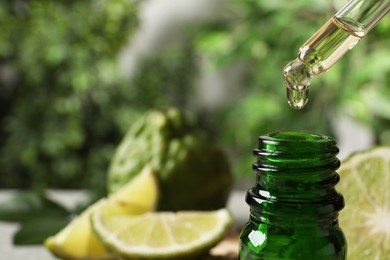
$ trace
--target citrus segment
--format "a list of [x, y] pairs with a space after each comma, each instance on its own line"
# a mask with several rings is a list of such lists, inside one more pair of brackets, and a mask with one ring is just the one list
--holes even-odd
[[101, 200], [85, 211], [78, 217], [74, 219], [70, 224], [53, 237], [49, 237], [45, 242], [45, 246], [56, 256], [63, 259], [113, 259], [100, 242], [94, 235], [91, 229], [90, 222], [90, 213], [101, 207], [107, 202], [105, 200]]
[[[90, 216], [95, 212], [102, 210], [107, 214], [111, 215], [120, 214], [141, 214], [152, 210], [155, 208], [158, 196], [157, 181], [152, 170], [147, 167], [129, 183], [124, 186], [119, 190], [106, 199], [103, 199], [97, 202], [84, 211], [81, 215], [73, 219], [73, 221], [56, 235], [48, 238], [45, 242], [45, 246], [55, 255], [60, 258], [69, 259], [115, 259], [105, 248], [100, 241], [92, 231], [90, 221]], [[129, 222], [121, 223], [119, 220], [118, 222], [109, 224], [120, 228]]]
[[157, 204], [158, 198], [158, 186], [157, 179], [153, 171], [150, 167], [146, 166], [141, 172], [140, 174], [135, 177], [129, 182], [122, 187], [114, 193], [110, 194], [108, 199], [114, 204], [120, 205], [121, 207], [132, 211], [131, 214], [140, 214], [149, 211], [154, 210]]
[[338, 189], [344, 196], [346, 203], [346, 207], [339, 215], [340, 224], [346, 236], [348, 244], [348, 259], [369, 259], [386, 260], [390, 255], [390, 155], [390, 147], [377, 147], [372, 149], [354, 154], [343, 163], [339, 171], [341, 178]]
[[[106, 214], [102, 211], [96, 212], [92, 215], [92, 225], [94, 230], [103, 243], [114, 252], [123, 258], [150, 259], [176, 258], [183, 259], [189, 259], [207, 252], [212, 247], [215, 245], [226, 235], [230, 228], [232, 219], [230, 213], [225, 209], [214, 211], [197, 211], [179, 212], [175, 213], [171, 212], [152, 212], [141, 215], [134, 216], [128, 215], [112, 215]], [[121, 226], [112, 224], [121, 222]], [[127, 221], [127, 224], [122, 224]]]

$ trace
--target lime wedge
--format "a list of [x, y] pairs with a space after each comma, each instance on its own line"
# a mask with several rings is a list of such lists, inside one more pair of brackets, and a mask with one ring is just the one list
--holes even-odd
[[339, 217], [340, 225], [346, 235], [348, 246], [348, 259], [372, 259], [381, 260], [389, 259], [390, 255], [390, 147], [377, 147], [372, 149], [354, 154], [343, 163], [339, 171], [341, 180], [337, 188], [344, 196], [346, 203], [345, 209], [341, 211]]
[[136, 176], [126, 184], [108, 197], [108, 203], [112, 210], [117, 210], [118, 213], [137, 214], [142, 214], [154, 210], [157, 206], [159, 196], [158, 189], [158, 181], [152, 168], [146, 166], [141, 172], [140, 174]]
[[67, 226], [56, 235], [48, 238], [45, 242], [46, 248], [59, 258], [68, 259], [96, 259], [115, 259], [105, 248], [100, 241], [92, 231], [90, 221], [90, 217], [92, 213], [102, 210], [110, 214], [141, 214], [152, 210], [155, 208], [158, 197], [157, 186], [157, 181], [154, 174], [150, 168], [146, 168], [130, 182], [108, 198], [100, 200], [88, 208], [76, 218]]
[[51, 253], [56, 256], [63, 259], [114, 259], [105, 249], [93, 233], [89, 221], [91, 212], [92, 212], [106, 204], [106, 200], [101, 200], [92, 206], [91, 206], [62, 230], [54, 236], [47, 238], [44, 244]]
[[112, 215], [102, 211], [95, 212], [92, 216], [92, 225], [94, 230], [103, 243], [114, 252], [124, 259], [191, 259], [208, 252], [208, 250], [221, 241], [230, 229], [232, 221], [230, 213], [225, 209], [221, 209], [216, 211], [185, 211], [173, 213], [173, 212], [152, 212], [137, 216], [125, 215]]

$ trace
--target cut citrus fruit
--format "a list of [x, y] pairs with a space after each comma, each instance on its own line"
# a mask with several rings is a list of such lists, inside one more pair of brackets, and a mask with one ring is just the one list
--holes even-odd
[[97, 209], [100, 208], [106, 204], [106, 200], [101, 200], [92, 206], [91, 206], [62, 230], [54, 236], [46, 239], [45, 244], [46, 248], [48, 249], [56, 256], [63, 259], [114, 259], [105, 249], [92, 232], [90, 224], [90, 214]]
[[390, 253], [390, 147], [377, 147], [372, 149], [353, 154], [342, 165], [339, 171], [341, 180], [337, 188], [344, 196], [346, 202], [346, 206], [344, 210], [340, 212], [340, 224], [346, 236], [348, 245], [348, 259], [371, 259], [382, 260], [389, 259]]
[[108, 198], [109, 204], [112, 209], [119, 209], [118, 213], [136, 214], [140, 214], [154, 210], [157, 206], [158, 198], [159, 197], [158, 190], [158, 182], [154, 172], [150, 167], [146, 166], [141, 172], [140, 174], [135, 177], [130, 181], [118, 190], [110, 195]]
[[114, 252], [122, 258], [127, 259], [190, 259], [202, 255], [224, 238], [230, 229], [232, 219], [230, 213], [225, 209], [221, 209], [216, 211], [185, 211], [173, 213], [174, 212], [152, 212], [137, 216], [125, 215], [114, 215], [108, 214], [103, 210], [95, 212], [92, 216], [92, 225], [94, 230], [103, 243]]
[[146, 168], [130, 182], [108, 198], [100, 200], [85, 210], [81, 215], [77, 217], [67, 226], [56, 235], [48, 238], [45, 242], [45, 246], [57, 257], [67, 259], [115, 259], [104, 247], [91, 229], [90, 217], [93, 212], [103, 210], [111, 215], [116, 214], [141, 214], [152, 210], [155, 208], [158, 196], [157, 181], [154, 174], [150, 168]]

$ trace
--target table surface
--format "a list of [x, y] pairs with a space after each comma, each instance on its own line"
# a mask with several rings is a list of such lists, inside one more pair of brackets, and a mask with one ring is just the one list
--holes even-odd
[[[18, 224], [8, 223], [0, 221], [0, 259], [9, 260], [52, 260], [56, 259], [42, 246], [13, 246], [12, 241], [12, 237], [18, 228]], [[233, 229], [238, 229], [246, 222], [249, 214], [249, 208], [244, 202], [246, 191], [233, 191], [228, 201], [227, 207], [231, 210], [234, 220], [234, 224]], [[81, 191], [60, 191], [50, 191], [49, 193], [52, 198], [70, 209], [85, 197], [85, 192]], [[16, 191], [0, 191], [0, 203], [11, 197]]]

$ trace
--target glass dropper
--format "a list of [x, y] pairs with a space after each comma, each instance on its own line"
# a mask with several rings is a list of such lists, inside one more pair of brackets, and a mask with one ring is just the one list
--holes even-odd
[[330, 19], [308, 40], [300, 47], [297, 58], [285, 66], [283, 72], [286, 85], [288, 103], [294, 108], [299, 109], [303, 108], [308, 101], [309, 87], [312, 78], [329, 70], [335, 64], [365, 36], [390, 10], [390, 0], [351, 0]]

